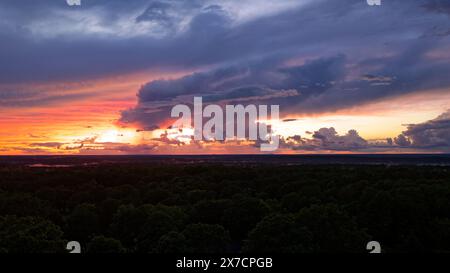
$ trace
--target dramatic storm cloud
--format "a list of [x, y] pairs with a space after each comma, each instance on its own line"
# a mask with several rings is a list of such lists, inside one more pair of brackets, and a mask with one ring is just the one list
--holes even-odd
[[[168, 117], [169, 107], [187, 99], [191, 95], [205, 96], [205, 102], [236, 101], [249, 97], [248, 103], [264, 103], [264, 98], [270, 98], [271, 103], [280, 104], [284, 114], [297, 113], [310, 113], [336, 110], [388, 97], [392, 97], [419, 91], [424, 91], [449, 87], [450, 63], [437, 59], [431, 59], [428, 55], [448, 46], [448, 40], [441, 37], [423, 38], [429, 32], [436, 32], [428, 26], [449, 24], [448, 18], [425, 12], [434, 4], [424, 1], [406, 9], [403, 1], [391, 1], [381, 13], [371, 10], [361, 1], [347, 1], [348, 5], [330, 1], [318, 1], [280, 14], [230, 27], [230, 23], [224, 23], [226, 14], [220, 9], [212, 12], [200, 28], [207, 29], [193, 48], [200, 45], [206, 39], [211, 47], [202, 51], [202, 56], [191, 60], [217, 63], [219, 68], [203, 70], [178, 79], [150, 81], [138, 91], [138, 105], [133, 109], [124, 111], [122, 121], [153, 125]], [[188, 36], [195, 36], [200, 29], [196, 30], [194, 17]], [[426, 25], [415, 19], [420, 14]], [[291, 64], [289, 60], [297, 60], [301, 65]], [[363, 20], [361, 25], [355, 26], [354, 21]], [[406, 30], [404, 35], [396, 35], [402, 29]], [[229, 61], [225, 64], [220, 60], [222, 56]], [[291, 92], [288, 98], [284, 95], [287, 89]], [[311, 19], [315, 14], [322, 19]], [[208, 29], [212, 20], [216, 23]], [[210, 51], [216, 52], [209, 58]], [[239, 60], [234, 61], [237, 52]]]
[[450, 110], [435, 119], [419, 124], [414, 124], [408, 125], [408, 129], [404, 132], [399, 137], [395, 139], [397, 144], [404, 147], [429, 148], [443, 148], [448, 151], [450, 151]]
[[[354, 113], [368, 104], [393, 101], [401, 102], [416, 95], [415, 106], [425, 98], [431, 101], [430, 96], [444, 96], [439, 113], [447, 105], [450, 79], [450, 5], [445, 0], [385, 0], [381, 6], [369, 6], [365, 0], [292, 0], [269, 1], [249, 0], [132, 0], [82, 0], [82, 6], [68, 6], [65, 0], [2, 0], [0, 4], [0, 108], [3, 118], [0, 123], [12, 128], [11, 122], [40, 115], [46, 118], [30, 121], [29, 126], [51, 122], [66, 115], [71, 124], [71, 132], [60, 133], [60, 138], [29, 143], [31, 149], [55, 147], [69, 149], [87, 145], [80, 143], [71, 143], [67, 138], [74, 135], [73, 128], [101, 115], [94, 133], [83, 132], [82, 137], [107, 135], [114, 143], [118, 138], [110, 135], [111, 125], [143, 134], [168, 127], [171, 107], [181, 103], [191, 105], [194, 96], [202, 96], [204, 104], [263, 104], [280, 106], [281, 118], [295, 123], [297, 117], [318, 117], [346, 111]], [[308, 123], [309, 139], [292, 132], [282, 140], [287, 147], [297, 149], [348, 151], [360, 150], [374, 147], [359, 128], [343, 125], [341, 130], [331, 121], [327, 124]], [[402, 120], [399, 124], [410, 124], [404, 133], [394, 138], [406, 128], [397, 128], [391, 139], [375, 146], [431, 148], [448, 147], [448, 115], [423, 123], [431, 118], [428, 111], [427, 117]], [[101, 142], [110, 149], [133, 152], [139, 150], [152, 151], [158, 147], [151, 143], [144, 143], [145, 136], [133, 137], [132, 147]], [[163, 134], [150, 137], [166, 144], [174, 141]], [[357, 114], [376, 117], [378, 109]], [[42, 134], [27, 128], [22, 128], [25, 133]], [[10, 132], [0, 137], [11, 141]], [[388, 138], [370, 132], [378, 139]]]

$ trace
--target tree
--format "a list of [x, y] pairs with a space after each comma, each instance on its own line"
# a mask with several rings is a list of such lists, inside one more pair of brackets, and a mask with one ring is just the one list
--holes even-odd
[[365, 231], [359, 228], [353, 218], [348, 215], [344, 210], [335, 205], [314, 205], [309, 208], [302, 209], [300, 212], [295, 215], [295, 220], [297, 228], [301, 227], [305, 227], [313, 233], [313, 240], [317, 243], [318, 247], [317, 251], [322, 252], [361, 252], [365, 251], [365, 247], [370, 238], [365, 232]]
[[0, 219], [0, 248], [2, 252], [13, 253], [63, 253], [65, 250], [64, 240], [62, 239], [63, 233], [60, 228], [60, 227], [48, 221], [38, 217], [27, 217], [3, 216]]
[[253, 229], [260, 220], [269, 212], [269, 208], [265, 203], [258, 199], [249, 197], [239, 197], [234, 199], [230, 207], [225, 210], [223, 220], [225, 227], [230, 230], [230, 233], [233, 240], [241, 240], [247, 237], [249, 231]]
[[166, 254], [178, 254], [185, 253], [186, 251], [186, 239], [184, 235], [180, 233], [173, 231], [166, 234], [164, 235], [160, 238], [156, 247], [156, 251], [157, 253]]
[[161, 236], [171, 231], [176, 230], [177, 227], [175, 222], [170, 215], [161, 211], [154, 211], [147, 215], [146, 221], [141, 230], [138, 237], [137, 251], [142, 252], [150, 253], [156, 251], [156, 247]]
[[82, 242], [88, 242], [91, 236], [92, 236], [100, 231], [100, 223], [96, 208], [93, 204], [82, 204], [77, 206], [67, 218], [66, 222], [66, 226], [67, 236], [72, 240], [76, 240]]
[[207, 200], [197, 203], [193, 208], [191, 215], [193, 223], [217, 224], [222, 224], [222, 220], [224, 215], [225, 210], [230, 206], [231, 200]]
[[0, 215], [5, 215], [28, 216], [34, 216], [49, 217], [54, 211], [49, 207], [47, 203], [40, 199], [30, 194], [20, 193], [16, 193], [14, 194], [0, 194]]
[[120, 201], [115, 199], [108, 198], [100, 203], [99, 206], [99, 217], [100, 223], [102, 230], [106, 230], [108, 228], [112, 221], [114, 216], [118, 209], [120, 205]]
[[305, 227], [300, 227], [296, 226], [293, 215], [283, 215], [277, 214], [266, 217], [250, 232], [248, 240], [246, 240], [243, 250], [244, 252], [257, 253], [295, 253], [310, 252], [314, 250], [313, 237], [312, 233]]
[[286, 210], [293, 213], [297, 212], [301, 209], [309, 206], [313, 204], [319, 203], [319, 200], [313, 197], [308, 196], [304, 194], [294, 192], [286, 195], [282, 198], [281, 202], [281, 206]]
[[192, 224], [187, 226], [185, 230], [182, 233], [186, 240], [186, 252], [191, 253], [202, 253], [206, 254], [223, 253], [227, 251], [230, 241], [229, 233], [220, 225], [196, 224]]
[[108, 238], [103, 236], [95, 236], [88, 245], [87, 250], [88, 253], [124, 253], [125, 251], [120, 241], [117, 240], [112, 238]]
[[124, 205], [120, 206], [117, 212], [114, 216], [113, 221], [111, 225], [111, 233], [113, 237], [119, 239], [124, 246], [128, 248], [134, 248], [137, 241], [137, 238], [143, 225], [145, 224], [146, 220], [146, 213], [142, 210], [137, 209], [132, 205]]

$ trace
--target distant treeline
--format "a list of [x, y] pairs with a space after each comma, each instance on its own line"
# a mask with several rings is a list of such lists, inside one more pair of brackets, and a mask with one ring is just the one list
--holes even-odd
[[197, 164], [103, 164], [96, 166], [65, 168], [33, 168], [17, 165], [0, 167], [0, 253], [65, 252], [67, 241], [80, 241], [83, 252], [100, 253], [108, 252], [133, 253], [292, 253], [315, 252], [367, 252], [366, 243], [373, 240], [380, 242], [384, 252], [450, 252], [450, 167], [426, 166], [301, 166]]

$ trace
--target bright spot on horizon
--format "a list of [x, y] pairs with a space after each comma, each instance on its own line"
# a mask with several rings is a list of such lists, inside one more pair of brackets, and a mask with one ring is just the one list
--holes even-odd
[[137, 142], [138, 135], [137, 134], [134, 129], [107, 129], [107, 130], [100, 132], [95, 140], [95, 142], [100, 143], [124, 143], [133, 144]]

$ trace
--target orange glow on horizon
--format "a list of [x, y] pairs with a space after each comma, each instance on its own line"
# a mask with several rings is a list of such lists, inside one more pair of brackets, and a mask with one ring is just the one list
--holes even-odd
[[[136, 105], [136, 93], [140, 86], [153, 78], [160, 78], [161, 74], [150, 76], [142, 73], [132, 75], [112, 77], [102, 80], [93, 81], [88, 84], [71, 85], [70, 93], [90, 95], [77, 100], [57, 103], [37, 107], [5, 108], [0, 109], [0, 154], [6, 155], [33, 154], [79, 154], [81, 146], [88, 153], [98, 151], [106, 153], [115, 153], [114, 148], [120, 145], [156, 145], [152, 153], [170, 153], [179, 154], [202, 153], [218, 154], [227, 153], [251, 153], [257, 151], [251, 147], [244, 147], [245, 143], [230, 144], [208, 143], [189, 145], [192, 132], [168, 132], [168, 141], [178, 141], [184, 144], [167, 147], [160, 141], [154, 141], [167, 131], [163, 129], [149, 132], [139, 131], [131, 125], [124, 129], [117, 122], [121, 112]], [[292, 118], [296, 121], [273, 123], [274, 130], [282, 136], [300, 135], [307, 138], [311, 137], [311, 133], [323, 127], [333, 127], [341, 134], [345, 134], [348, 130], [356, 129], [362, 137], [368, 140], [374, 140], [397, 136], [406, 128], [405, 124], [425, 122], [436, 117], [450, 108], [450, 93], [447, 89], [406, 95], [378, 101], [329, 113], [310, 115], [288, 115], [285, 119]], [[282, 153], [307, 153], [301, 151], [283, 150]], [[88, 138], [95, 139], [92, 143], [81, 143]], [[166, 75], [166, 77], [177, 77], [177, 75]], [[121, 150], [117, 153], [127, 153]]]

